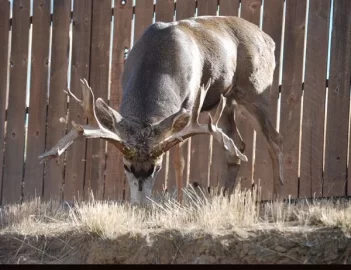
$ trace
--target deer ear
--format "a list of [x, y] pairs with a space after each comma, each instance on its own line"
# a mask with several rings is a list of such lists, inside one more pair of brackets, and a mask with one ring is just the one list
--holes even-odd
[[157, 141], [161, 141], [175, 133], [181, 130], [189, 124], [191, 118], [191, 114], [186, 109], [182, 108], [176, 113], [172, 115], [171, 115], [155, 125], [154, 127], [157, 131], [158, 135]]
[[123, 134], [120, 134], [123, 129], [121, 123], [123, 119], [123, 117], [116, 111], [109, 106], [100, 98], [98, 98], [95, 103], [97, 116], [101, 124], [106, 128], [120, 135], [120, 136]]
[[183, 129], [189, 124], [191, 119], [191, 113], [183, 109], [181, 113], [176, 115], [174, 119], [173, 118], [172, 127], [172, 132], [179, 132]]

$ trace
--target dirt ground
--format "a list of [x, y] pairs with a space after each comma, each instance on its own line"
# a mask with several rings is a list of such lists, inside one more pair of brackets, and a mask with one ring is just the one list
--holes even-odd
[[26, 237], [22, 235], [0, 235], [0, 264], [31, 264], [35, 263], [54, 264], [93, 264], [346, 264], [351, 264], [351, 239], [338, 229], [306, 228], [302, 230], [291, 227], [291, 229], [279, 230], [249, 231], [242, 235], [228, 231], [220, 235], [215, 236], [201, 233], [196, 233], [185, 235], [178, 231], [170, 231], [150, 232], [143, 235], [123, 235], [114, 240], [103, 239], [96, 235], [81, 235], [77, 233], [67, 234], [50, 238], [40, 237]]

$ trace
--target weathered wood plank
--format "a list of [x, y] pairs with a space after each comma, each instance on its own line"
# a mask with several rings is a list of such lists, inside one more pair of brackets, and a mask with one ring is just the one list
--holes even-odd
[[341, 196], [345, 195], [346, 188], [346, 173], [348, 129], [348, 124], [350, 97], [350, 80], [351, 58], [351, 2], [346, 0], [339, 0], [334, 1], [333, 30], [331, 39], [330, 68], [328, 87], [327, 121], [326, 132], [325, 159], [325, 168], [323, 190], [323, 196]]
[[238, 12], [239, 8], [240, 0], [220, 0], [220, 4], [219, 13], [220, 16], [238, 16]]
[[299, 152], [300, 120], [301, 99], [302, 89], [302, 74], [303, 62], [304, 42], [305, 26], [306, 4], [306, 0], [298, 0], [296, 1], [286, 1], [286, 8], [285, 32], [284, 43], [284, 55], [283, 70], [281, 102], [280, 132], [283, 137], [284, 175], [284, 190], [283, 195], [288, 196], [297, 197], [298, 193], [298, 174]]
[[[210, 168], [209, 169], [210, 161], [210, 148], [212, 148], [212, 144], [209, 135], [197, 135], [192, 137], [191, 146], [191, 157], [190, 182], [197, 182], [202, 188], [207, 188], [209, 184]], [[203, 0], [198, 2], [198, 16], [211, 15], [216, 15], [217, 9], [217, 0]], [[200, 123], [206, 123], [208, 117], [206, 112], [201, 113], [199, 119]], [[202, 82], [205, 84], [208, 82]]]
[[[71, 84], [70, 89], [78, 98], [82, 98], [81, 85], [80, 79], [85, 78], [89, 81], [90, 57], [91, 27], [92, 13], [91, 15], [92, 5], [92, 0], [75, 0], [74, 2], [72, 24], [72, 36], [73, 34], [72, 47], [71, 74]], [[71, 201], [75, 198], [82, 198], [83, 194], [84, 185], [86, 150], [87, 139], [82, 139], [74, 142], [67, 151], [66, 158], [65, 181], [63, 197], [67, 201]], [[71, 122], [74, 121], [77, 123], [85, 124], [87, 122], [87, 118], [81, 106], [74, 100], [70, 98], [69, 105], [68, 126], [68, 130], [71, 130], [72, 126]]]
[[[238, 113], [235, 117], [236, 117], [237, 126], [240, 133], [244, 141], [246, 146], [244, 151], [248, 159], [248, 162], [242, 162], [238, 173], [237, 179], [241, 179], [241, 185], [242, 189], [251, 189], [253, 182], [253, 167], [254, 135], [254, 130], [248, 121], [247, 117], [243, 115]], [[242, 18], [259, 26], [260, 18], [261, 0], [241, 0], [241, 18]]]
[[212, 15], [216, 15], [218, 7], [218, 0], [202, 0], [197, 2], [198, 14], [198, 16]]
[[[266, 1], [264, 5], [263, 16], [263, 23], [262, 28], [264, 32], [271, 36], [275, 43], [275, 58], [276, 66], [274, 74], [272, 86], [270, 91], [265, 93], [266, 96], [269, 100], [269, 114], [270, 118], [276, 127], [277, 112], [277, 108], [279, 93], [279, 75], [280, 63], [281, 45], [282, 25], [284, 4], [284, 0], [272, 0], [270, 1]], [[261, 132], [257, 132], [256, 139], [255, 159], [254, 170], [254, 182], [258, 184], [262, 187], [261, 192], [261, 200], [267, 200], [271, 199], [273, 188], [273, 172], [271, 159], [268, 150], [268, 146], [266, 141]]]
[[195, 15], [196, 4], [195, 0], [177, 0], [176, 3], [176, 20], [180, 20], [188, 18], [196, 16]]
[[153, 15], [154, 9], [153, 0], [145, 0], [141, 1], [136, 1], [135, 12], [135, 18], [134, 39], [134, 45], [146, 29], [151, 24], [152, 24], [153, 19]]
[[[53, 9], [52, 36], [51, 66], [49, 104], [47, 119], [47, 132], [46, 149], [49, 149], [56, 144], [58, 140], [64, 136], [66, 127], [65, 124], [60, 122], [61, 117], [66, 118], [67, 97], [64, 93], [63, 90], [67, 88], [67, 76], [69, 52], [69, 30], [70, 20], [71, 0], [63, 0], [61, 1], [55, 0]], [[44, 179], [44, 194], [43, 196], [45, 200], [52, 199], [61, 199], [62, 193], [62, 186], [64, 179], [64, 156], [46, 163]]]
[[322, 196], [323, 178], [323, 156], [325, 108], [326, 88], [327, 66], [330, 6], [331, 0], [310, 0], [308, 24], [306, 56], [303, 106], [302, 136], [301, 141], [300, 189], [299, 196], [302, 197]]
[[241, 18], [245, 19], [257, 25], [259, 25], [260, 21], [260, 14], [262, 3], [262, 1], [260, 0], [241, 0]]
[[2, 183], [4, 150], [5, 144], [4, 145], [5, 127], [5, 116], [7, 93], [7, 83], [9, 68], [8, 53], [9, 55], [9, 31], [10, 5], [10, 1], [0, 1], [0, 203], [1, 201], [1, 197], [2, 189], [1, 191]]
[[28, 123], [27, 148], [25, 170], [23, 194], [25, 200], [33, 199], [34, 196], [42, 196], [43, 188], [44, 164], [39, 164], [38, 156], [45, 152], [45, 131], [46, 123], [47, 101], [49, 62], [50, 25], [50, 1], [40, 0], [34, 0], [33, 5], [33, 14], [32, 25], [33, 29], [32, 36], [32, 54], [30, 86], [30, 98]]
[[[107, 102], [108, 96], [109, 62], [111, 15], [111, 0], [93, 0], [92, 21], [90, 70], [90, 85], [94, 92], [96, 98], [100, 97]], [[99, 139], [94, 140], [88, 140], [87, 144], [86, 167], [86, 175], [84, 193], [89, 195], [91, 190], [93, 192], [94, 198], [99, 200], [103, 199], [104, 187], [105, 157], [105, 151], [106, 141]]]
[[[122, 82], [121, 80], [124, 67], [125, 57], [125, 50], [130, 50], [131, 44], [131, 33], [133, 10], [133, 1], [129, 0], [123, 6], [121, 3], [115, 2], [114, 13], [114, 29], [113, 38], [112, 61], [110, 96], [109, 105], [118, 110], [121, 102], [122, 94]], [[105, 198], [108, 199], [123, 200], [123, 198], [125, 177], [123, 165], [123, 157], [119, 150], [109, 143], [108, 146], [105, 187]]]
[[19, 202], [21, 198], [24, 160], [24, 150], [25, 144], [24, 140], [25, 130], [25, 107], [28, 54], [29, 31], [30, 21], [29, 17], [30, 7], [30, 2], [25, 0], [18, 0], [13, 3], [12, 38], [10, 64], [9, 99], [8, 105], [6, 141], [4, 160], [3, 193], [2, 191], [2, 204]]
[[155, 11], [155, 17], [156, 21], [166, 22], [170, 22], [173, 21], [174, 15], [174, 1], [172, 0], [159, 0], [156, 2]]

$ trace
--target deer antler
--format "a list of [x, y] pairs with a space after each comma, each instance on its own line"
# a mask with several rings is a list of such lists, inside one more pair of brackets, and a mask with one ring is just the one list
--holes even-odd
[[169, 137], [165, 139], [154, 147], [152, 154], [154, 156], [158, 156], [167, 151], [172, 147], [182, 141], [192, 136], [200, 134], [208, 134], [213, 136], [231, 155], [239, 157], [243, 161], [247, 161], [247, 157], [237, 148], [233, 140], [226, 135], [218, 126], [218, 123], [226, 104], [226, 98], [222, 95], [213, 120], [209, 112], [209, 117], [207, 125], [201, 124], [198, 121], [202, 106], [208, 90], [211, 84], [212, 80], [210, 78], [206, 85], [207, 86], [202, 85], [199, 91], [192, 110], [190, 117], [189, 116], [189, 112], [179, 111], [176, 115], [172, 125], [171, 130], [175, 130], [176, 121], [177, 119], [187, 117], [188, 123], [184, 128], [179, 131], [173, 132]]
[[[45, 153], [38, 157], [43, 161], [60, 156], [74, 141], [78, 139], [83, 137], [88, 138], [101, 138], [107, 140], [115, 145], [122, 153], [126, 155], [130, 154], [132, 150], [130, 148], [120, 136], [106, 128], [102, 125], [98, 118], [96, 114], [96, 108], [94, 95], [92, 90], [88, 84], [89, 83], [85, 80], [81, 80], [82, 86], [83, 100], [78, 99], [70, 90], [64, 91], [74, 99], [82, 106], [86, 115], [87, 115], [89, 124], [87, 125], [82, 125], [76, 124], [73, 120], [72, 123], [73, 127], [70, 132], [59, 140], [55, 146]], [[98, 105], [103, 104], [101, 99], [97, 99]], [[99, 113], [107, 114], [100, 109]]]

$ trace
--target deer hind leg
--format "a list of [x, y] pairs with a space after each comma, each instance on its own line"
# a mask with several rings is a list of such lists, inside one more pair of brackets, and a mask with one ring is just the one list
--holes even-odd
[[260, 95], [256, 95], [251, 101], [245, 100], [246, 101], [241, 100], [240, 105], [240, 109], [244, 111], [247, 115], [250, 122], [253, 128], [257, 131], [261, 131], [266, 139], [268, 146], [268, 150], [272, 161], [273, 173], [273, 199], [277, 199], [282, 193], [283, 183], [283, 165], [282, 142], [282, 136], [278, 133], [273, 124], [269, 116], [268, 109], [268, 103], [264, 96]]

